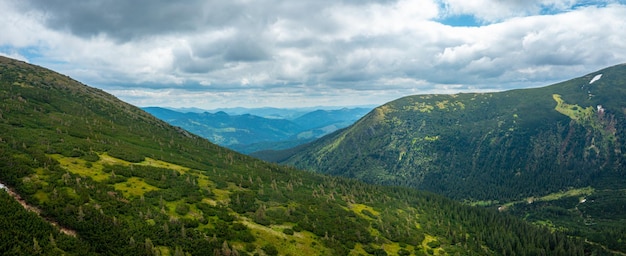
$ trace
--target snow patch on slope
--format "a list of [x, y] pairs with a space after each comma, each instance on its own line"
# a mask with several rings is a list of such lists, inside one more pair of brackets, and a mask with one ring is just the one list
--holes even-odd
[[589, 83], [590, 84], [591, 84], [599, 80], [602, 76], [602, 74], [597, 74], [599, 75], [594, 76]]

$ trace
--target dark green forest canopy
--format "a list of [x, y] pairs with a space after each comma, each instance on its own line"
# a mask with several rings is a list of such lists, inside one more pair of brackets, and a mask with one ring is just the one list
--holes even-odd
[[[467, 255], [495, 255], [515, 253], [525, 255], [582, 255], [606, 252], [602, 247], [553, 231], [528, 224], [514, 217], [491, 210], [466, 206], [437, 195], [406, 188], [376, 186], [345, 178], [326, 176], [268, 163], [219, 147], [179, 128], [171, 126], [108, 94], [48, 70], [0, 56], [0, 181], [11, 188], [29, 204], [40, 211], [39, 216], [24, 209], [5, 192], [0, 191], [3, 208], [0, 217], [0, 251], [19, 254], [120, 255], [190, 254], [194, 255], [313, 254], [328, 255], [361, 254], [421, 255], [439, 253]], [[74, 231], [76, 236], [61, 234], [58, 227]]]
[[[613, 188], [626, 180], [626, 65], [618, 65], [575, 79], [546, 87], [491, 93], [472, 93], [449, 95], [415, 95], [393, 101], [377, 108], [352, 126], [304, 146], [287, 151], [257, 156], [270, 160], [291, 164], [301, 168], [327, 174], [346, 176], [377, 184], [405, 186], [428, 190], [457, 199], [476, 200], [518, 200], [526, 197], [543, 195], [571, 188], [591, 186], [602, 189]], [[590, 83], [596, 77], [600, 78]]]
[[[255, 155], [267, 160], [284, 163], [315, 172], [354, 178], [373, 184], [411, 187], [430, 191], [472, 204], [505, 209], [530, 221], [556, 229], [566, 230], [570, 234], [612, 244], [611, 248], [626, 251], [623, 219], [626, 214], [623, 192], [626, 186], [626, 65], [617, 65], [574, 79], [545, 87], [490, 93], [466, 93], [451, 95], [418, 95], [405, 97], [378, 107], [352, 126], [306, 145], [289, 150]], [[573, 195], [528, 205], [533, 199], [568, 193], [591, 187], [592, 192], [582, 195]], [[582, 201], [586, 197], [600, 199]]]

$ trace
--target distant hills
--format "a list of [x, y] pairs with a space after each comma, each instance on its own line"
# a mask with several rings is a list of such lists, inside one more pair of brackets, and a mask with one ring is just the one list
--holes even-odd
[[370, 111], [372, 108], [357, 108], [323, 109], [312, 110], [308, 109], [282, 109], [270, 108], [250, 109], [240, 108], [226, 109], [212, 113], [207, 111], [203, 112], [180, 112], [158, 107], [145, 107], [144, 110], [169, 123], [187, 130], [208, 139], [216, 144], [230, 148], [243, 153], [249, 153], [264, 150], [278, 150], [293, 147], [310, 141], [350, 125]]
[[319, 173], [344, 176], [376, 184], [411, 187], [431, 191], [475, 205], [486, 205], [513, 213], [536, 223], [566, 230], [575, 235], [583, 234], [597, 241], [610, 241], [612, 247], [625, 252], [626, 230], [623, 220], [626, 216], [626, 197], [622, 194], [626, 187], [626, 65], [617, 65], [564, 82], [544, 87], [492, 93], [468, 93], [449, 95], [418, 95], [401, 98], [378, 107], [351, 126], [302, 146], [279, 152], [258, 152], [255, 156]]
[[0, 56], [0, 182], [4, 187], [0, 192], [0, 252], [12, 255], [363, 255], [509, 255], [513, 253], [527, 255], [585, 255], [611, 252], [599, 245], [528, 224], [514, 217], [491, 210], [467, 206], [434, 194], [406, 188], [375, 186], [348, 179], [321, 175], [265, 162], [234, 152], [165, 122], [100, 90], [85, 85], [49, 70]]
[[209, 109], [189, 108], [168, 108], [175, 111], [184, 113], [191, 112], [202, 113], [207, 112], [211, 113], [224, 112], [230, 115], [241, 115], [248, 114], [267, 118], [292, 120], [305, 114], [319, 110], [329, 110], [329, 111], [347, 108], [352, 109], [361, 108], [370, 110], [378, 106], [376, 105], [361, 105], [357, 106], [324, 106], [304, 107], [284, 108], [268, 107], [252, 108], [238, 107]]

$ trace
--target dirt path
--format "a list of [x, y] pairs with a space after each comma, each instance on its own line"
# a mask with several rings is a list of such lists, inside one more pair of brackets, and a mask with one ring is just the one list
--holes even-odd
[[[11, 196], [17, 201], [27, 210], [35, 213], [39, 216], [41, 217], [41, 210], [40, 209], [30, 205], [18, 194], [12, 189], [7, 187], [4, 185], [2, 185], [1, 188], [5, 189], [8, 193]], [[71, 236], [76, 237], [77, 235], [76, 231], [65, 227], [63, 227], [57, 222], [53, 220], [46, 218], [41, 218], [43, 219], [52, 225], [56, 227], [63, 233]]]
[[586, 239], [585, 240], [586, 243], [594, 245], [599, 246], [605, 250], [610, 252], [614, 254], [621, 255], [622, 255], [626, 256], [626, 253], [619, 251], [612, 250], [608, 248], [604, 245], [590, 241]]

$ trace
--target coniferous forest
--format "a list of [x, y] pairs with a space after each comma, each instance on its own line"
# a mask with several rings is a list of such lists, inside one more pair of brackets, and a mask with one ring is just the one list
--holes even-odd
[[566, 233], [620, 252], [626, 252], [626, 226], [623, 221], [626, 216], [624, 191], [626, 187], [626, 103], [626, 64], [607, 68], [567, 81], [544, 87], [489, 93], [465, 93], [450, 95], [417, 95], [404, 97], [378, 107], [352, 126], [308, 144], [288, 150], [260, 152], [254, 155], [270, 161], [291, 165], [310, 171], [353, 178], [373, 184], [410, 187], [430, 191], [472, 205], [498, 209], [540, 226]]
[[[78, 83], [70, 78], [42, 68], [0, 56], [0, 181], [8, 188], [0, 191], [2, 203], [0, 218], [0, 252], [7, 255], [349, 255], [605, 255], [615, 253], [614, 247], [590, 242], [562, 231], [531, 224], [513, 215], [488, 208], [474, 207], [431, 193], [404, 187], [374, 185], [347, 178], [327, 176], [263, 161], [222, 148], [186, 131], [168, 124], [100, 90]], [[26, 207], [17, 202], [18, 197]]]

